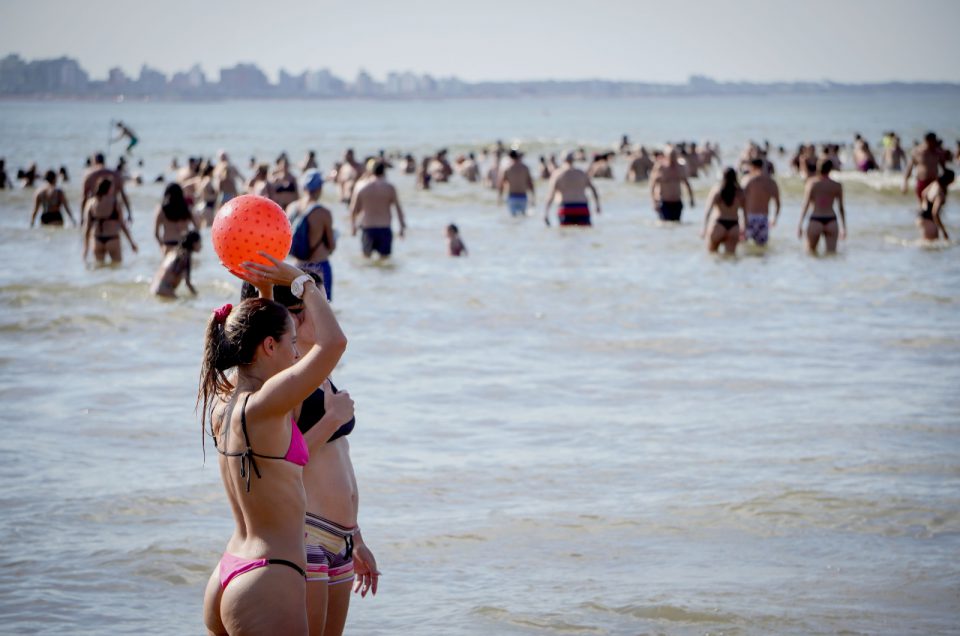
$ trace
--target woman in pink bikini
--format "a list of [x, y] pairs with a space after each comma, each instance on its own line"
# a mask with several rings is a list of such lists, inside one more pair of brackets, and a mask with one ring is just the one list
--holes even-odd
[[[293, 411], [330, 375], [345, 349], [346, 339], [324, 297], [312, 278], [295, 267], [268, 257], [272, 266], [244, 263], [250, 280], [259, 286], [286, 285], [303, 300], [305, 319], [317, 329], [313, 346], [301, 356], [297, 348], [295, 322], [285, 307], [262, 297], [243, 301], [235, 308], [228, 304], [215, 311], [207, 326], [198, 403], [201, 407], [204, 432], [208, 418], [215, 447], [219, 453], [220, 474], [237, 524], [220, 562], [207, 584], [204, 601], [204, 620], [209, 633], [308, 634], [305, 581], [306, 557], [304, 538], [305, 498], [302, 467], [309, 461], [309, 449], [293, 419]], [[227, 379], [227, 371], [237, 369], [234, 377]]]

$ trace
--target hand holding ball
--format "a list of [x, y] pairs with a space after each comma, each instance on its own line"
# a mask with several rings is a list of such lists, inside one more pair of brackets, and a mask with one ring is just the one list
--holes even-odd
[[270, 199], [254, 195], [243, 195], [231, 199], [217, 213], [211, 229], [211, 236], [214, 249], [224, 267], [242, 280], [249, 277], [240, 265], [248, 261], [271, 265], [269, 261], [257, 253], [263, 251], [281, 261], [288, 255], [292, 241], [292, 231], [288, 220], [282, 208]]

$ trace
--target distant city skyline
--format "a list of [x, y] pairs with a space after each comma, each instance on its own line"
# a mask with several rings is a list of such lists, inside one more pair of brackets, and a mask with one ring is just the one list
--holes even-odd
[[137, 75], [129, 75], [119, 67], [110, 68], [106, 79], [93, 79], [78, 61], [69, 57], [28, 60], [14, 53], [0, 58], [0, 98], [83, 99], [108, 99], [127, 98], [184, 100], [238, 98], [350, 98], [397, 99], [559, 97], [579, 96], [608, 97], [755, 95], [909, 91], [913, 95], [946, 92], [960, 95], [960, 83], [877, 83], [861, 84], [826, 82], [720, 82], [705, 76], [692, 76], [682, 83], [624, 82], [597, 79], [583, 80], [548, 80], [493, 82], [468, 82], [455, 77], [438, 78], [406, 72], [391, 72], [380, 82], [362, 70], [353, 79], [339, 77], [326, 68], [313, 69], [294, 74], [281, 70], [275, 83], [256, 65], [240, 63], [219, 69], [217, 76], [208, 77], [198, 65], [168, 75], [144, 64]]
[[256, 64], [276, 83], [281, 68], [295, 75], [309, 69], [326, 68], [338, 76], [352, 78], [362, 69], [381, 82], [390, 71], [410, 71], [439, 78], [453, 76], [469, 82], [490, 81], [600, 79], [678, 84], [695, 74], [726, 81], [833, 81], [851, 83], [899, 81], [960, 82], [960, 40], [953, 31], [960, 20], [960, 1], [924, 0], [912, 4], [896, 0], [807, 0], [803, 2], [690, 0], [673, 4], [640, 0], [609, 0], [598, 2], [489, 0], [483, 3], [456, 3], [426, 0], [411, 4], [368, 0], [359, 12], [356, 5], [298, 0], [276, 0], [266, 5], [248, 0], [212, 4], [173, 0], [162, 3], [130, 3], [117, 0], [86, 0], [80, 4], [49, 0], [16, 0], [5, 3], [0, 32], [6, 52], [16, 52], [28, 59], [70, 57], [77, 59], [95, 80], [106, 79], [109, 68], [119, 66], [127, 75], [136, 76], [144, 64], [170, 75], [198, 64], [208, 77], [239, 62]]

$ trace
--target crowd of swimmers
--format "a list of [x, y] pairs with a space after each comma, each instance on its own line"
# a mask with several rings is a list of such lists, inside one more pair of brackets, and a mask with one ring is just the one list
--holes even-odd
[[[237, 195], [251, 193], [272, 199], [286, 211], [295, 229], [302, 224], [303, 248], [294, 255], [298, 266], [322, 277], [327, 298], [332, 300], [333, 280], [330, 258], [338, 244], [333, 212], [320, 202], [324, 185], [331, 182], [335, 196], [348, 210], [351, 235], [359, 235], [363, 256], [387, 258], [392, 254], [395, 224], [402, 239], [407, 224], [396, 188], [386, 178], [391, 168], [414, 178], [417, 189], [430, 190], [456, 177], [491, 188], [512, 217], [525, 217], [536, 204], [537, 181], [547, 181], [543, 207], [543, 221], [550, 226], [554, 204], [557, 224], [587, 226], [603, 211], [595, 181], [614, 178], [614, 159], [620, 155], [626, 163], [625, 181], [647, 184], [652, 207], [661, 223], [680, 222], [685, 204], [696, 205], [691, 180], [722, 166], [719, 147], [713, 143], [678, 142], [657, 149], [631, 143], [625, 135], [615, 150], [589, 153], [583, 148], [541, 156], [531, 169], [519, 147], [507, 147], [501, 142], [451, 159], [446, 148], [418, 159], [411, 154], [383, 152], [359, 159], [351, 148], [326, 172], [321, 171], [315, 152], [308, 152], [295, 170], [285, 152], [268, 164], [251, 157], [246, 177], [223, 150], [213, 159], [189, 157], [183, 166], [173, 159], [170, 176], [160, 174], [153, 181], [167, 183], [154, 217], [154, 233], [162, 258], [150, 289], [159, 296], [173, 297], [182, 282], [191, 293], [190, 258], [201, 246], [200, 231], [212, 224], [218, 209]], [[41, 180], [35, 163], [17, 172], [21, 187], [37, 187], [30, 224], [61, 225], [67, 220], [82, 227], [84, 260], [92, 254], [96, 263], [121, 262], [123, 239], [138, 250], [129, 229], [133, 214], [125, 189], [126, 182], [143, 183], [142, 160], [133, 175], [124, 156], [112, 167], [101, 152], [88, 158], [77, 219], [60, 184], [70, 180], [65, 167], [44, 172]], [[710, 251], [734, 252], [742, 240], [763, 247], [780, 217], [781, 203], [773, 155], [787, 159], [785, 148], [750, 142], [707, 195], [701, 235]], [[919, 231], [924, 240], [950, 239], [942, 214], [954, 173], [949, 165], [960, 152], [951, 153], [933, 132], [906, 152], [895, 132], [887, 132], [882, 141], [883, 152], [879, 162], [862, 136], [856, 134], [846, 156], [859, 171], [902, 172], [904, 193], [915, 176]], [[841, 143], [801, 144], [786, 164], [806, 182], [797, 233], [814, 252], [822, 240], [828, 253], [834, 251], [847, 232], [843, 187], [831, 174], [843, 166]], [[444, 230], [450, 256], [468, 254], [455, 223]], [[14, 187], [0, 158], [0, 187]], [[131, 149], [137, 140], [128, 126], [118, 123], [121, 137], [129, 137]]]
[[[734, 252], [741, 239], [763, 246], [781, 215], [781, 199], [771, 155], [785, 150], [750, 142], [734, 166], [723, 169], [716, 144], [675, 143], [655, 150], [632, 145], [625, 136], [616, 150], [588, 154], [583, 148], [541, 158], [532, 171], [519, 148], [497, 145], [450, 159], [445, 149], [419, 160], [408, 154], [379, 154], [359, 160], [351, 149], [325, 174], [311, 151], [294, 171], [285, 153], [269, 165], [251, 159], [246, 178], [222, 150], [213, 161], [190, 157], [182, 167], [175, 160], [154, 217], [154, 237], [162, 258], [151, 288], [156, 295], [172, 297], [182, 283], [193, 294], [191, 256], [201, 248], [201, 232], [212, 224], [219, 208], [241, 193], [269, 197], [287, 212], [295, 232], [293, 262], [244, 263], [241, 298], [214, 311], [208, 319], [197, 400], [203, 433], [217, 453], [220, 475], [236, 525], [204, 591], [204, 622], [209, 633], [342, 634], [352, 593], [376, 594], [381, 573], [358, 525], [359, 495], [348, 439], [356, 424], [353, 399], [330, 380], [348, 342], [331, 308], [333, 277], [329, 260], [337, 245], [333, 211], [320, 203], [324, 183], [332, 183], [365, 256], [391, 256], [395, 220], [402, 238], [407, 224], [395, 187], [386, 179], [389, 168], [414, 176], [418, 188], [431, 189], [455, 176], [490, 187], [511, 217], [525, 217], [536, 204], [537, 181], [547, 181], [542, 220], [550, 226], [552, 206], [560, 226], [590, 226], [603, 209], [594, 180], [614, 179], [614, 158], [626, 159], [625, 181], [645, 184], [660, 223], [680, 222], [685, 202], [696, 205], [690, 180], [721, 166], [719, 182], [707, 193], [701, 234], [709, 250]], [[30, 224], [63, 225], [65, 218], [82, 227], [84, 260], [121, 262], [123, 238], [137, 251], [129, 229], [134, 215], [126, 191], [126, 162], [111, 168], [101, 153], [91, 157], [83, 180], [77, 220], [60, 185], [67, 180], [66, 171], [48, 170], [35, 194]], [[841, 164], [839, 144], [802, 145], [790, 165], [806, 181], [797, 233], [813, 251], [822, 239], [829, 253], [847, 233], [843, 186], [830, 176]], [[932, 132], [905, 154], [896, 135], [890, 132], [881, 163], [886, 170], [902, 170], [904, 193], [915, 175], [919, 225], [924, 239], [948, 238], [941, 214], [955, 173], [948, 166], [955, 158]], [[877, 164], [866, 142], [858, 136], [851, 147], [856, 169], [873, 170]], [[444, 228], [448, 254], [460, 257], [468, 252], [455, 223]], [[0, 185], [10, 186], [0, 159]]]

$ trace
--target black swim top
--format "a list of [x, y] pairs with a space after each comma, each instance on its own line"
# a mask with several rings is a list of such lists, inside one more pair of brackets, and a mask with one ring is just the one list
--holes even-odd
[[276, 182], [274, 185], [274, 193], [297, 193], [297, 185], [295, 179], [290, 179], [280, 182]]
[[[318, 387], [302, 404], [300, 415], [297, 425], [301, 432], [305, 433], [317, 423], [322, 418], [325, 413], [324, 402], [324, 391]], [[349, 435], [355, 427], [355, 418], [351, 418], [348, 422], [344, 423], [327, 441], [327, 444], [341, 437]], [[330, 383], [334, 393], [338, 392], [332, 382]]]
[[925, 207], [921, 210], [920, 214], [920, 218], [927, 220], [933, 220], [933, 202], [928, 199], [925, 203]]

